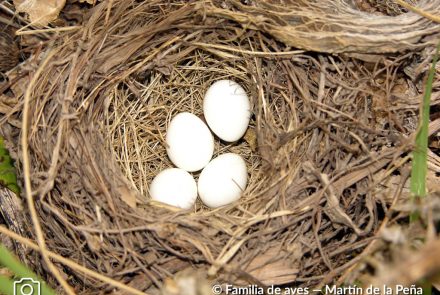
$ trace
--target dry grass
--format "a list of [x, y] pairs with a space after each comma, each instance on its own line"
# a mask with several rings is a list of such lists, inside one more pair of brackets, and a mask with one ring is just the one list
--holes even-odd
[[[217, 280], [227, 282], [318, 286], [348, 277], [369, 253], [378, 231], [408, 215], [399, 208], [408, 196], [406, 186], [411, 136], [416, 127], [423, 73], [430, 59], [430, 50], [383, 56], [374, 63], [363, 62], [352, 58], [292, 50], [288, 34], [273, 33], [269, 18], [255, 19], [249, 24], [236, 16], [255, 17], [266, 5], [256, 0], [248, 7], [235, 1], [217, 2], [114, 1], [111, 7], [102, 3], [91, 9], [83, 29], [61, 33], [45, 50], [38, 51], [33, 61], [45, 59], [46, 69], [37, 77], [29, 90], [29, 118], [22, 118], [23, 96], [18, 95], [17, 105], [6, 108], [0, 121], [10, 142], [17, 142], [21, 126], [16, 123], [29, 121], [28, 129], [30, 194], [34, 199], [48, 249], [91, 270], [143, 291], [153, 287], [160, 288], [165, 278], [189, 267], [201, 270]], [[252, 99], [253, 111], [250, 132], [235, 145], [216, 142], [215, 154], [233, 151], [243, 155], [249, 168], [250, 182], [240, 202], [213, 211], [198, 203], [191, 211], [176, 211], [149, 201], [148, 185], [157, 172], [172, 165], [166, 155], [164, 140], [167, 124], [177, 112], [190, 111], [202, 117], [201, 105], [204, 93], [212, 82], [222, 78], [232, 79], [243, 85]], [[60, 268], [77, 291], [88, 294], [111, 290], [113, 286], [74, 268]], [[435, 25], [427, 29], [421, 26], [417, 37], [398, 41], [407, 46], [395, 50], [428, 48], [429, 42], [420, 45], [418, 37], [439, 34]], [[440, 172], [438, 156], [432, 152], [429, 180], [432, 190], [437, 189], [435, 172]], [[358, 42], [348, 47], [350, 52], [370, 53]], [[319, 11], [305, 4], [297, 13], [307, 15]], [[22, 163], [22, 151], [16, 147], [10, 152]], [[282, 22], [282, 13], [271, 10], [270, 16]], [[431, 104], [438, 105], [440, 96], [434, 91]], [[432, 133], [438, 130], [437, 120], [432, 123]], [[300, 49], [314, 49], [301, 43]], [[310, 41], [317, 35], [309, 30]]]
[[[114, 151], [114, 157], [133, 187], [137, 188], [140, 194], [140, 203], [146, 203], [148, 199], [148, 188], [149, 184], [158, 172], [173, 165], [167, 157], [164, 140], [168, 124], [172, 117], [181, 112], [187, 111], [203, 118], [202, 105], [203, 96], [210, 84], [219, 79], [232, 79], [238, 81], [248, 89], [250, 88], [246, 69], [241, 61], [237, 61], [230, 64], [216, 59], [200, 50], [196, 50], [185, 57], [173, 68], [165, 66], [140, 82], [134, 77], [130, 77], [116, 87], [112, 88], [105, 95], [107, 99], [101, 128], [105, 138], [108, 150]], [[252, 151], [246, 139], [228, 146], [217, 139], [215, 147], [215, 155], [230, 151], [241, 154], [247, 162], [251, 178], [250, 184], [258, 183], [259, 179], [257, 171], [260, 160], [258, 154]], [[248, 134], [254, 134], [255, 126], [252, 126]], [[255, 189], [251, 184], [250, 191]], [[198, 204], [196, 210], [202, 205]], [[251, 125], [255, 125], [254, 119]]]

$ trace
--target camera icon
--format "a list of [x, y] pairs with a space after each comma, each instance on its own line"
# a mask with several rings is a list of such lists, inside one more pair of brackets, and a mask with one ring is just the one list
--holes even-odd
[[40, 282], [32, 279], [33, 278], [23, 278], [18, 281], [14, 281], [14, 287], [13, 294], [16, 295], [40, 295]]

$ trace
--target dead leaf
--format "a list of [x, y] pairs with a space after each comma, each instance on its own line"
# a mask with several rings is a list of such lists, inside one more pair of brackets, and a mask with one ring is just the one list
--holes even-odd
[[11, 107], [11, 105], [7, 103], [10, 99], [9, 97], [3, 94], [0, 94], [0, 114], [7, 114], [12, 110], [13, 106], [13, 104]]
[[440, 270], [440, 239], [435, 239], [430, 241], [429, 241], [419, 249], [407, 248], [401, 253], [395, 253], [398, 258], [390, 264], [384, 265], [376, 270], [375, 275], [364, 284], [383, 287], [384, 286], [394, 286], [398, 284], [404, 286], [408, 286], [424, 278], [430, 279], [433, 275], [438, 274]]
[[166, 76], [170, 76], [172, 72], [172, 67], [170, 66], [159, 66], [161, 67], [156, 67], [155, 69], [162, 74]]
[[86, 242], [88, 246], [93, 252], [97, 252], [101, 251], [102, 247], [102, 242], [101, 242], [99, 237], [95, 235], [87, 233], [84, 233], [84, 235]]
[[29, 15], [30, 20], [34, 26], [35, 25], [45, 26], [57, 18], [61, 10], [65, 6], [66, 0], [13, 0], [14, 4], [18, 12], [23, 12]]
[[294, 282], [297, 276], [299, 269], [297, 253], [296, 254], [297, 248], [294, 252], [287, 250], [281, 249], [281, 247], [274, 248], [270, 248], [254, 258], [248, 265], [245, 270], [249, 274], [251, 275], [259, 281], [266, 285], [281, 285]]
[[248, 143], [252, 151], [255, 152], [257, 151], [257, 136], [255, 131], [256, 130], [252, 128], [248, 128], [244, 136], [244, 140]]
[[7, 73], [8, 80], [11, 81], [16, 81], [10, 85], [10, 89], [12, 92], [14, 97], [21, 97], [26, 92], [27, 86], [29, 83], [30, 78], [29, 75], [24, 75], [17, 69], [13, 69]]
[[117, 188], [117, 189], [121, 199], [129, 206], [132, 208], [136, 208], [136, 194], [129, 188], [125, 185], [122, 185]]

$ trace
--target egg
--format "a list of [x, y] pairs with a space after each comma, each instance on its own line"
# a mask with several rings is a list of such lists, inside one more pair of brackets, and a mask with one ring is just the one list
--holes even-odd
[[246, 187], [248, 179], [246, 164], [242, 157], [233, 153], [227, 153], [219, 156], [211, 161], [202, 171], [198, 180], [198, 192], [200, 198], [204, 204], [212, 208], [223, 206], [238, 200]]
[[207, 165], [213, 156], [214, 146], [214, 138], [206, 124], [199, 118], [193, 114], [187, 112], [183, 112], [175, 116], [170, 123], [166, 135], [167, 153], [171, 161], [179, 168], [192, 172], [200, 170]]
[[219, 80], [210, 86], [205, 95], [203, 103], [203, 109], [205, 118], [212, 131], [221, 139], [227, 142], [233, 142], [239, 140], [245, 133], [248, 127], [251, 115], [251, 108], [249, 99], [245, 91], [240, 85], [233, 81], [229, 80]]
[[197, 185], [192, 175], [183, 169], [175, 168], [169, 168], [160, 172], [152, 181], [149, 189], [150, 195], [152, 199], [166, 204], [184, 209], [190, 209], [194, 204], [197, 197]]

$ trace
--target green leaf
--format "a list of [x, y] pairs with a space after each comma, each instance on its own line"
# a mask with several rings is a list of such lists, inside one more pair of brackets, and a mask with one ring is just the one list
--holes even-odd
[[[0, 289], [0, 292], [7, 294], [14, 294], [10, 293], [15, 287], [15, 289], [24, 287], [28, 290], [30, 286], [36, 290], [39, 289], [41, 295], [55, 295], [55, 293], [52, 289], [47, 286], [47, 284], [28, 268], [19, 261], [4, 245], [0, 245], [0, 264], [4, 266], [14, 273], [16, 277], [17, 277], [15, 281], [12, 281], [12, 287], [10, 284], [10, 280], [5, 277], [0, 277], [0, 285], [4, 285], [7, 289]], [[33, 294], [39, 294], [34, 292]]]
[[431, 295], [432, 293], [432, 285], [430, 281], [426, 279], [422, 279], [417, 283], [422, 287], [423, 293], [423, 295]]
[[10, 295], [14, 295], [14, 281], [10, 279], [5, 276], [0, 276], [0, 294]]
[[419, 124], [419, 129], [416, 138], [415, 149], [413, 152], [413, 157], [410, 188], [413, 199], [426, 196], [426, 184], [427, 162], [428, 133], [430, 109], [430, 102], [433, 82], [435, 74], [435, 66], [437, 62], [440, 48], [440, 43], [439, 43], [432, 62], [427, 81], [421, 109], [421, 120]]
[[[411, 196], [413, 201], [417, 198], [421, 198], [426, 196], [426, 186], [427, 164], [428, 135], [430, 112], [430, 103], [433, 83], [436, 70], [435, 68], [438, 58], [440, 47], [440, 41], [437, 46], [436, 50], [428, 76], [425, 89], [425, 93], [423, 99], [421, 111], [421, 120], [419, 124], [419, 129], [416, 138], [415, 148], [413, 152], [413, 157], [410, 186]], [[423, 294], [428, 295], [432, 294], [432, 288], [430, 283], [423, 280], [419, 282], [423, 288]], [[416, 211], [411, 213], [410, 218], [410, 222], [415, 222], [419, 217], [419, 212]]]
[[20, 189], [17, 183], [17, 178], [14, 165], [12, 159], [9, 154], [8, 150], [4, 146], [4, 140], [0, 135], [0, 186], [3, 186], [9, 189], [18, 195], [20, 193]]

